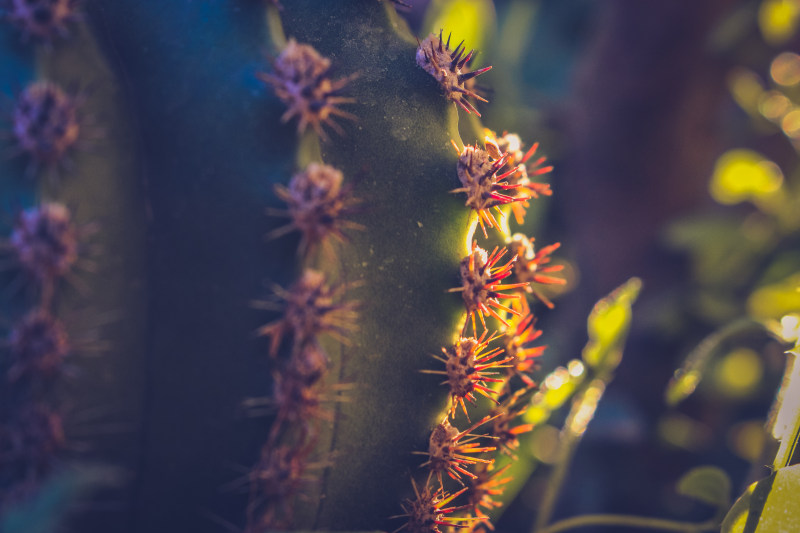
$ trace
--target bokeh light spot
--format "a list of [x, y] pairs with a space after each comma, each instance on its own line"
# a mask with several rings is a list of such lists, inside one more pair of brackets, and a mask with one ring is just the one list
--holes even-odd
[[773, 79], [777, 84], [788, 87], [800, 83], [800, 55], [790, 52], [783, 52], [777, 56], [771, 63], [770, 72]]
[[715, 200], [723, 204], [734, 204], [749, 200], [756, 200], [776, 192], [780, 189], [783, 183], [783, 174], [778, 166], [754, 151], [740, 149], [727, 152], [718, 159], [710, 184], [710, 192]]
[[759, 356], [755, 351], [747, 348], [740, 348], [730, 352], [721, 358], [715, 368], [713, 375], [713, 381], [720, 394], [733, 398], [744, 398], [752, 394], [758, 387], [763, 376], [763, 365]]

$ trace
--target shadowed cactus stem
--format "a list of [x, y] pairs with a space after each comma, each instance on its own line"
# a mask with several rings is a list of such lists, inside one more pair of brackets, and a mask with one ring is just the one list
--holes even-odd
[[[103, 333], [111, 355], [89, 375], [102, 386], [81, 395], [82, 405], [108, 405], [133, 429], [125, 447], [102, 441], [96, 456], [117, 461], [135, 481], [116, 492], [132, 520], [125, 531], [200, 530], [210, 522], [244, 524], [248, 533], [291, 527], [330, 530], [391, 530], [402, 505], [408, 533], [434, 532], [455, 525], [490, 524], [487, 514], [509, 477], [504, 466], [492, 466], [499, 451], [509, 456], [530, 426], [517, 421], [535, 384], [529, 375], [543, 347], [532, 345], [540, 335], [524, 297], [530, 283], [555, 283], [547, 246], [537, 253], [489, 242], [488, 226], [506, 241], [510, 211], [521, 222], [525, 210], [513, 209], [551, 191], [527, 178], [551, 171], [542, 158], [526, 166], [538, 147], [525, 150], [513, 134], [485, 142], [486, 149], [461, 142], [457, 113], [478, 114], [473, 80], [492, 67], [469, 70], [475, 52], [432, 35], [417, 43], [394, 11], [408, 2], [297, 0], [289, 2], [167, 1], [154, 4], [85, 0], [88, 26], [79, 25], [79, 39], [48, 57], [39, 86], [49, 104], [31, 113], [19, 106], [17, 143], [42, 167], [57, 166], [86, 133], [75, 113], [76, 99], [56, 91], [54, 84], [75, 70], [113, 90], [85, 96], [87, 112], [110, 121], [101, 156], [76, 152], [76, 170], [52, 187], [22, 180], [1, 186], [25, 188], [25, 198], [47, 198], [37, 210], [24, 211], [8, 243], [22, 272], [40, 286], [40, 299], [7, 305], [9, 315], [23, 318], [12, 339], [36, 332], [28, 351], [16, 348], [7, 378], [21, 382], [34, 372], [48, 409], [67, 401], [42, 378], [69, 355], [72, 332], [58, 330], [63, 314], [84, 304], [94, 311], [124, 317]], [[103, 253], [85, 294], [53, 281], [72, 276], [89, 232], [82, 219], [96, 216]], [[55, 423], [28, 430], [38, 441], [28, 467], [38, 476], [63, 443]], [[76, 223], [52, 201], [90, 206], [88, 214]], [[0, 426], [24, 411], [22, 395], [12, 393], [13, 408], [0, 410]], [[444, 369], [431, 369], [430, 354], [442, 352]], [[19, 454], [21, 437], [15, 435], [8, 447]], [[457, 406], [477, 423], [462, 423]]]

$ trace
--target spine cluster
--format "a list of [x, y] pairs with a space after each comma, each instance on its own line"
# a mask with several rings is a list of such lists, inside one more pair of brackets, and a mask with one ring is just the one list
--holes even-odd
[[[553, 305], [539, 289], [542, 284], [564, 283], [550, 257], [559, 244], [535, 248], [531, 237], [509, 232], [509, 218], [523, 225], [529, 202], [552, 193], [548, 184], [534, 181], [551, 170], [535, 143], [526, 149], [517, 135], [488, 133], [484, 145], [457, 147], [458, 160], [451, 177], [453, 192], [465, 195], [465, 207], [474, 213], [468, 249], [452, 274], [464, 305], [464, 318], [452, 345], [437, 347], [441, 354], [422, 372], [441, 375], [450, 403], [431, 433], [420, 466], [428, 473], [411, 481], [414, 496], [401, 504], [406, 521], [399, 529], [415, 533], [437, 533], [443, 527], [492, 529], [489, 513], [501, 506], [498, 500], [510, 478], [509, 466], [499, 466], [498, 458], [515, 456], [520, 436], [533, 428], [519, 421], [536, 386], [532, 373], [544, 349], [528, 299], [531, 295], [548, 306]], [[248, 407], [268, 410], [273, 415], [260, 454], [245, 480], [250, 490], [246, 531], [253, 533], [292, 527], [295, 504], [334, 457], [318, 455], [324, 427], [333, 420], [332, 403], [342, 400], [348, 386], [331, 380], [329, 352], [336, 343], [347, 345], [357, 326], [359, 304], [346, 296], [353, 285], [341, 282], [322, 267], [336, 258], [337, 246], [348, 245], [350, 233], [363, 228], [350, 219], [361, 206], [340, 170], [313, 161], [275, 188], [275, 198], [284, 205], [266, 211], [283, 222], [266, 236], [269, 240], [297, 236], [299, 265], [294, 282], [273, 287], [271, 295], [253, 305], [274, 315], [255, 332], [266, 340], [264, 353], [270, 364], [273, 386], [269, 398], [248, 400]], [[77, 347], [68, 328], [56, 315], [59, 291], [64, 282], [75, 284], [93, 226], [79, 226], [67, 206], [45, 201], [18, 214], [10, 234], [0, 244], [12, 278], [12, 292], [25, 292], [27, 305], [11, 321], [0, 351], [0, 501], [9, 503], [31, 494], [52, 469], [66, 441], [54, 391]], [[298, 137], [310, 131], [326, 142], [330, 133], [343, 134], [342, 121], [356, 119], [346, 108], [356, 103], [346, 92], [355, 74], [340, 76], [333, 62], [308, 45], [290, 38], [282, 51], [258, 77], [287, 106], [282, 122], [296, 121]], [[29, 159], [29, 174], [64, 171], [70, 154], [86, 137], [86, 122], [80, 118], [80, 99], [49, 82], [37, 82], [23, 91], [10, 119], [16, 151]], [[487, 102], [474, 80], [492, 67], [470, 70], [475, 51], [467, 51], [463, 42], [452, 48], [442, 32], [422, 40], [416, 53], [417, 64], [437, 80], [446, 99], [465, 112], [479, 115], [476, 102]], [[50, 45], [77, 19], [76, 0], [2, 0], [7, 18], [19, 27], [23, 37]], [[394, 5], [409, 7], [407, 1], [391, 0]], [[471, 238], [479, 224], [482, 235]]]
[[[345, 299], [345, 294], [352, 285], [338, 283], [323, 272], [312, 267], [315, 258], [329, 260], [335, 257], [334, 243], [348, 243], [347, 231], [361, 229], [359, 225], [347, 219], [358, 202], [344, 182], [343, 173], [329, 165], [313, 162], [291, 177], [287, 186], [276, 185], [275, 196], [287, 205], [285, 209], [267, 209], [268, 215], [289, 219], [287, 223], [270, 232], [267, 236], [271, 240], [295, 232], [300, 234], [298, 254], [304, 266], [298, 280], [288, 288], [274, 286], [271, 299], [255, 303], [257, 307], [282, 313], [279, 318], [259, 328], [258, 334], [270, 338], [269, 352], [273, 369], [273, 393], [266, 403], [275, 414], [266, 443], [262, 446], [260, 459], [249, 475], [250, 497], [247, 513], [247, 531], [254, 533], [292, 526], [294, 503], [318, 477], [314, 472], [326, 466], [331, 458], [314, 457], [323, 422], [332, 422], [333, 414], [325, 405], [339, 400], [347, 385], [331, 384], [326, 377], [330, 360], [322, 339], [327, 337], [338, 343], [349, 344], [348, 335], [356, 328], [357, 302]], [[281, 54], [272, 61], [272, 72], [258, 75], [288, 107], [283, 119], [298, 118], [298, 133], [302, 134], [310, 126], [323, 141], [328, 138], [321, 125], [326, 125], [338, 133], [342, 130], [331, 117], [355, 118], [335, 106], [354, 101], [338, 95], [352, 77], [332, 81], [329, 77], [331, 62], [309, 45], [290, 39]]]
[[[536, 319], [526, 299], [531, 294], [551, 308], [552, 304], [538, 289], [541, 284], [562, 284], [565, 280], [553, 275], [562, 267], [548, 264], [557, 244], [534, 250], [533, 239], [520, 234], [510, 235], [508, 218], [512, 213], [516, 223], [522, 225], [530, 200], [552, 194], [549, 184], [532, 182], [531, 178], [550, 172], [543, 156], [531, 161], [538, 148], [537, 142], [523, 153], [520, 138], [512, 133], [499, 136], [487, 130], [484, 148], [470, 145], [458, 150], [458, 162], [454, 173], [462, 186], [452, 192], [467, 194], [465, 206], [474, 212], [469, 251], [458, 266], [462, 285], [449, 290], [461, 293], [465, 308], [464, 320], [455, 345], [441, 347], [443, 356], [434, 356], [444, 367], [421, 370], [425, 373], [442, 375], [449, 392], [450, 404], [443, 419], [432, 431], [427, 452], [415, 452], [428, 457], [421, 466], [429, 471], [421, 488], [412, 478], [415, 497], [402, 503], [406, 522], [396, 530], [412, 533], [439, 533], [441, 527], [472, 530], [494, 529], [488, 514], [502, 506], [498, 499], [510, 479], [509, 464], [498, 468], [495, 463], [502, 456], [512, 458], [519, 445], [519, 436], [533, 429], [533, 425], [520, 423], [519, 418], [525, 411], [536, 386], [531, 374], [545, 347], [535, 344], [543, 332], [535, 328]], [[431, 36], [419, 44], [416, 62], [440, 82], [446, 97], [471, 113], [476, 110], [463, 99], [475, 95], [460, 85], [489, 67], [465, 75], [460, 70], [473, 54], [461, 55], [461, 45], [456, 49], [454, 58], [444, 58], [451, 52], [440, 36]], [[503, 242], [489, 251], [471, 238], [478, 223], [486, 240], [490, 239], [486, 227], [496, 229]], [[477, 401], [481, 395], [490, 402], [488, 413], [475, 423], [470, 422], [471, 414], [487, 412]], [[465, 430], [456, 427], [459, 409], [468, 422]], [[445, 508], [441, 502], [459, 502], [463, 503]]]
[[321, 55], [311, 45], [298, 43], [294, 39], [290, 39], [281, 54], [272, 61], [272, 73], [258, 73], [259, 78], [265, 83], [272, 86], [277, 96], [288, 106], [281, 120], [285, 122], [298, 117], [298, 132], [302, 133], [309, 125], [323, 139], [328, 139], [323, 124], [340, 134], [344, 132], [333, 118], [338, 117], [353, 120], [356, 116], [340, 109], [339, 105], [353, 103], [353, 99], [341, 96], [341, 92], [356, 75], [335, 80], [330, 77], [331, 61]]
[[[488, 513], [500, 507], [498, 499], [510, 478], [507, 466], [495, 467], [497, 457], [513, 457], [521, 436], [533, 427], [520, 421], [536, 386], [531, 374], [545, 347], [536, 344], [541, 335], [527, 299], [530, 294], [549, 306], [553, 306], [537, 286], [564, 282], [554, 274], [561, 268], [548, 263], [558, 243], [535, 251], [532, 238], [509, 232], [509, 218], [522, 225], [531, 200], [552, 194], [549, 184], [532, 181], [552, 170], [543, 156], [535, 159], [538, 143], [523, 151], [523, 142], [514, 134], [499, 136], [487, 130], [484, 146], [456, 147], [458, 158], [454, 174], [461, 186], [452, 192], [466, 194], [465, 206], [474, 213], [471, 236], [479, 224], [485, 241], [490, 239], [487, 227], [496, 230], [502, 242], [492, 247], [470, 238], [470, 249], [457, 268], [462, 283], [449, 292], [460, 292], [466, 314], [454, 345], [441, 347], [440, 368], [422, 368], [422, 372], [441, 375], [449, 390], [450, 406], [431, 434], [427, 451], [414, 452], [427, 457], [421, 465], [429, 473], [422, 483], [412, 478], [414, 497], [401, 504], [407, 522], [397, 529], [417, 533], [438, 533], [441, 527], [467, 528], [492, 527]], [[300, 234], [299, 254], [305, 266], [298, 280], [289, 288], [275, 287], [273, 299], [257, 303], [260, 308], [281, 311], [281, 317], [261, 327], [258, 333], [270, 338], [269, 354], [273, 359], [274, 395], [267, 402], [276, 414], [259, 462], [250, 474], [251, 500], [248, 515], [248, 531], [290, 527], [294, 501], [315, 477], [310, 469], [325, 466], [327, 459], [313, 456], [321, 424], [332, 416], [323, 404], [336, 398], [342, 385], [330, 385], [324, 376], [330, 362], [320, 337], [326, 336], [344, 344], [356, 326], [356, 304], [343, 299], [348, 287], [331, 281], [322, 272], [310, 268], [318, 248], [329, 259], [335, 256], [332, 242], [347, 243], [347, 231], [361, 228], [347, 219], [357, 205], [338, 170], [314, 162], [274, 190], [286, 209], [269, 209], [268, 214], [289, 219], [267, 236], [274, 239], [295, 232]], [[280, 56], [272, 60], [272, 71], [259, 76], [288, 107], [283, 120], [297, 119], [299, 134], [311, 127], [323, 141], [328, 139], [322, 125], [341, 133], [332, 116], [352, 118], [337, 105], [355, 103], [340, 93], [354, 76], [332, 80], [332, 64], [309, 45], [290, 39]], [[452, 51], [442, 32], [422, 40], [416, 54], [416, 63], [438, 81], [445, 98], [469, 113], [479, 113], [469, 99], [486, 102], [473, 83], [476, 77], [490, 69], [467, 70], [475, 51], [466, 52], [462, 42]], [[468, 420], [464, 430], [458, 428], [460, 413]], [[487, 406], [479, 405], [481, 396], [491, 403]]]
[[25, 42], [33, 41], [51, 44], [58, 38], [69, 36], [69, 28], [71, 24], [80, 18], [78, 8], [79, 0], [3, 0], [0, 6], [4, 12], [5, 18], [18, 27]]
[[[0, 509], [32, 497], [52, 472], [66, 443], [63, 418], [55, 390], [68, 373], [69, 360], [81, 343], [72, 339], [65, 324], [56, 316], [59, 288], [65, 281], [75, 286], [81, 285], [76, 270], [92, 268], [86, 256], [88, 238], [96, 230], [93, 225], [77, 225], [69, 207], [59, 203], [43, 201], [18, 213], [8, 236], [0, 241], [4, 277], [11, 282], [5, 289], [6, 297], [23, 302], [12, 315], [1, 317], [10, 325], [0, 347]], [[20, 93], [9, 118], [14, 153], [28, 158], [28, 176], [62, 170], [71, 151], [77, 147], [84, 136], [84, 129], [78, 113], [79, 100], [49, 81], [39, 81], [31, 84]], [[25, 41], [32, 40], [51, 46], [54, 40], [66, 34], [68, 25], [78, 17], [73, 0], [43, 2], [10, 0], [5, 3], [5, 18], [18, 26]]]

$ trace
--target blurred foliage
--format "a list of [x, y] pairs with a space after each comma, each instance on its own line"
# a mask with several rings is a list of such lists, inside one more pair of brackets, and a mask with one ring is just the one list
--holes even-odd
[[[676, 221], [665, 231], [668, 244], [691, 257], [692, 277], [687, 281], [692, 317], [711, 330], [687, 356], [664, 392], [667, 405], [676, 407], [693, 394], [704, 378], [724, 402], [751, 398], [769, 371], [760, 350], [741, 340], [754, 332], [797, 347], [800, 333], [800, 158], [780, 158], [758, 145], [757, 139], [778, 137], [800, 153], [800, 54], [781, 48], [762, 71], [745, 63], [732, 69], [727, 78], [731, 98], [748, 118], [753, 137], [724, 152], [717, 160], [708, 183], [709, 196], [721, 206]], [[518, 131], [526, 143], [542, 140], [542, 153], [558, 156], [562, 150], [560, 133], [549, 124], [544, 110], [567, 98], [575, 67], [589, 37], [588, 24], [601, 8], [599, 3], [581, 0], [565, 2], [466, 0], [431, 0], [425, 13], [420, 36], [443, 29], [455, 45], [462, 40], [477, 51], [474, 65], [494, 65], [486, 77], [492, 109], [483, 119], [492, 129]], [[620, 362], [632, 319], [631, 308], [641, 289], [641, 282], [634, 278], [594, 306], [587, 323], [588, 340], [579, 360], [559, 354], [561, 365], [544, 375], [522, 418], [536, 428], [523, 437], [518, 459], [510, 472], [514, 478], [501, 497], [506, 503], [515, 497], [532, 471], [540, 464], [555, 465], [554, 478], [564, 473]], [[750, 486], [726, 516], [722, 531], [800, 531], [800, 522], [786, 523], [786, 509], [796, 509], [796, 496], [800, 491], [800, 467], [788, 467], [800, 432], [800, 367], [791, 355], [772, 419], [772, 435], [781, 442], [774, 464], [776, 473]], [[754, 27], [768, 46], [783, 47], [797, 35], [800, 18], [800, 0], [764, 0], [738, 7], [711, 38], [714, 49], [730, 48]], [[53, 530], [46, 517], [63, 513], [65, 499], [77, 485], [73, 481], [57, 479], [37, 503], [10, 516], [0, 526], [2, 532], [29, 533]], [[716, 467], [698, 467], [678, 480], [677, 493], [722, 509], [730, 505], [732, 485], [727, 475]], [[658, 422], [656, 431], [671, 445], [694, 452], [712, 430], [691, 416], [671, 411]], [[737, 454], [759, 465], [767, 437], [761, 421], [747, 420], [730, 429], [728, 437]], [[533, 203], [530, 219], [541, 225], [550, 203]], [[550, 498], [552, 508], [560, 487], [557, 480]], [[577, 282], [577, 273], [570, 278], [570, 288]], [[475, 142], [468, 136], [462, 131], [464, 142]]]
[[570, 400], [586, 378], [586, 366], [579, 360], [575, 359], [570, 361], [567, 365], [558, 367], [545, 376], [531, 401], [531, 405], [525, 413], [524, 420], [537, 426], [549, 420], [554, 411], [558, 410]]
[[800, 1], [794, 0], [766, 0], [761, 3], [758, 14], [758, 21], [761, 32], [766, 42], [772, 45], [780, 45], [785, 43], [796, 33], [797, 27], [800, 22]]
[[[693, 392], [706, 370], [712, 369], [716, 390], [734, 399], [756, 386], [763, 373], [763, 365], [755, 362], [753, 349], [735, 346], [740, 328], [753, 329], [747, 324], [759, 324], [782, 342], [787, 342], [776, 331], [775, 324], [784, 317], [800, 310], [800, 252], [800, 209], [800, 160], [797, 156], [800, 145], [800, 57], [794, 51], [778, 50], [761, 73], [752, 67], [736, 66], [728, 75], [728, 85], [732, 98], [751, 120], [750, 143], [780, 131], [793, 149], [794, 157], [782, 157], [779, 164], [759, 151], [749, 148], [729, 149], [718, 158], [709, 182], [710, 197], [733, 210], [707, 210], [700, 215], [677, 221], [666, 232], [669, 244], [690, 254], [693, 271], [692, 296], [695, 317], [719, 329], [703, 341], [687, 357], [666, 391], [668, 404], [674, 405]], [[800, 2], [793, 0], [763, 0], [757, 5], [757, 27], [765, 42], [774, 47], [782, 46], [795, 36], [800, 18]], [[744, 31], [735, 32], [730, 28], [747, 28], [745, 18], [754, 16], [749, 9], [736, 10], [723, 25], [727, 33], [745, 41]], [[712, 356], [723, 358], [711, 365]]]
[[730, 398], [747, 398], [760, 384], [764, 373], [762, 361], [758, 353], [748, 348], [740, 347], [729, 352], [718, 361], [713, 371], [712, 379], [717, 385], [717, 389]]
[[[632, 316], [631, 307], [637, 297], [641, 282], [634, 278], [597, 303], [588, 321], [589, 339], [588, 345], [603, 363], [596, 367], [589, 367], [579, 359], [570, 360], [565, 366], [559, 366], [543, 377], [537, 390], [531, 397], [523, 416], [523, 421], [534, 426], [533, 432], [520, 436], [521, 446], [517, 457], [504, 459], [497, 467], [501, 467], [509, 462], [513, 463], [508, 472], [512, 480], [505, 486], [502, 496], [496, 496], [504, 502], [510, 502], [519, 492], [534, 470], [541, 464], [555, 465], [556, 469], [552, 476], [559, 476], [558, 469], [565, 473], [573, 452], [593, 417], [606, 386], [611, 379], [613, 370], [619, 362]], [[570, 407], [561, 430], [551, 424], [567, 403]], [[559, 492], [559, 481], [550, 484], [553, 489], [547, 504], [548, 495], [543, 497], [543, 505], [552, 505]]]
[[438, 33], [442, 28], [445, 36], [452, 34], [451, 46], [454, 48], [463, 40], [467, 49], [475, 49], [479, 54], [494, 37], [496, 22], [496, 16], [493, 2], [489, 0], [434, 0], [430, 5], [427, 11], [424, 26], [426, 33]]
[[[746, 398], [762, 383], [765, 370], [762, 354], [746, 344], [744, 332], [761, 328], [784, 346], [796, 346], [800, 321], [800, 255], [797, 248], [800, 243], [800, 121], [800, 57], [792, 50], [777, 50], [763, 72], [739, 65], [729, 73], [728, 84], [732, 98], [751, 119], [751, 144], [766, 136], [780, 145], [779, 132], [792, 148], [793, 156], [781, 156], [780, 163], [751, 148], [730, 149], [718, 158], [709, 185], [710, 196], [719, 204], [734, 207], [742, 217], [725, 212], [713, 213], [675, 223], [667, 234], [671, 244], [690, 252], [694, 268], [696, 297], [698, 317], [719, 327], [691, 352], [666, 389], [667, 402], [674, 406], [692, 393], [706, 374], [719, 395], [730, 400]], [[722, 527], [723, 532], [800, 531], [800, 515], [794, 502], [800, 485], [800, 471], [797, 466], [790, 467], [800, 434], [800, 371], [791, 350], [787, 356], [783, 381], [773, 406], [767, 429], [779, 444], [772, 464], [774, 473], [749, 487], [725, 517]], [[763, 39], [769, 46], [782, 47], [795, 38], [800, 20], [800, 2], [793, 0], [762, 0], [757, 11], [757, 25]], [[755, 464], [763, 460], [764, 432], [758, 424], [746, 423], [731, 431], [732, 445]]]
[[[668, 405], [675, 406], [684, 400], [694, 392], [711, 364], [714, 356], [743, 333], [753, 330], [763, 331], [763, 327], [760, 323], [747, 319], [742, 319], [726, 325], [711, 334], [698, 344], [686, 357], [680, 368], [676, 370], [665, 391], [665, 400]], [[718, 379], [723, 380], [720, 384], [723, 389], [729, 387], [729, 383], [725, 379], [731, 377], [729, 371], [718, 374]], [[738, 375], [733, 379], [738, 380]]]
[[710, 466], [696, 467], [684, 475], [677, 483], [676, 491], [680, 494], [726, 510], [730, 506], [732, 489], [730, 480], [726, 473], [718, 468]]
[[800, 531], [800, 512], [797, 508], [797, 495], [800, 491], [800, 464], [780, 469], [761, 481], [751, 484], [745, 492], [735, 503], [723, 521], [721, 531], [725, 533], [781, 532]]
[[[587, 322], [587, 331], [589, 339], [582, 353], [584, 364], [577, 360], [571, 362], [566, 373], [562, 367], [547, 377], [543, 387], [534, 395], [530, 412], [536, 412], [540, 417], [551, 414], [553, 409], [564, 403], [572, 395], [571, 405], [559, 437], [559, 445], [553, 458], [554, 468], [550, 476], [538, 510], [535, 528], [542, 528], [548, 523], [552, 515], [573, 456], [589, 424], [594, 417], [599, 403], [622, 358], [622, 353], [631, 324], [632, 306], [641, 291], [641, 281], [637, 278], [632, 278], [594, 305]], [[537, 420], [531, 416], [525, 419], [540, 424], [544, 419]], [[548, 387], [548, 379], [558, 382]]]
[[769, 197], [782, 193], [783, 175], [779, 167], [756, 152], [749, 150], [732, 150], [719, 157], [711, 180], [710, 189], [712, 197], [720, 203], [732, 205], [745, 201], [751, 201], [757, 204], [763, 201], [769, 201]]
[[631, 322], [632, 304], [636, 299], [641, 289], [641, 281], [634, 277], [606, 298], [598, 302], [589, 315], [588, 324], [589, 341], [582, 354], [583, 360], [601, 375], [606, 375], [615, 369], [621, 360], [621, 353]]

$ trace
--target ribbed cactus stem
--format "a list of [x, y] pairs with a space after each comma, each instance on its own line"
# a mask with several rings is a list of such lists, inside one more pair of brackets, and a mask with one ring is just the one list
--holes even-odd
[[463, 253], [469, 214], [450, 191], [457, 185], [454, 174], [456, 159], [449, 142], [458, 136], [453, 128], [455, 107], [444, 99], [434, 79], [416, 64], [416, 42], [396, 28], [392, 8], [370, 0], [332, 3], [306, 0], [283, 5], [282, 17], [287, 37], [310, 44], [331, 60], [337, 77], [358, 73], [345, 94], [356, 101], [347, 108], [358, 120], [341, 123], [345, 135], [334, 135], [322, 145], [322, 160], [341, 170], [364, 205], [352, 218], [365, 229], [349, 233], [351, 242], [340, 248], [335, 262], [324, 265], [346, 281], [362, 283], [351, 296], [361, 302], [359, 329], [350, 337], [352, 345], [337, 349], [335, 374], [340, 381], [356, 385], [340, 407], [328, 443], [333, 465], [323, 478], [319, 506], [301, 520], [301, 525], [332, 529], [395, 529], [400, 524], [387, 518], [398, 513], [402, 498], [410, 495], [410, 475], [422, 472], [412, 450], [425, 449], [431, 428], [444, 407], [447, 394], [434, 377], [423, 375], [418, 371], [430, 366], [430, 355], [453, 342], [464, 309], [459, 297], [445, 291], [457, 281], [457, 265]]

